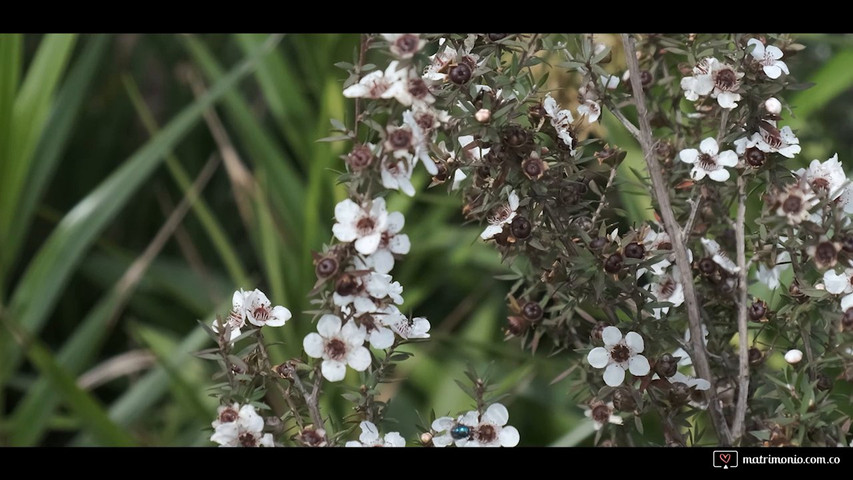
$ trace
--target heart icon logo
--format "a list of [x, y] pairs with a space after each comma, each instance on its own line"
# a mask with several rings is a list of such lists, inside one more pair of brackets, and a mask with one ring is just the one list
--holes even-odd
[[722, 462], [726, 464], [728, 464], [731, 458], [731, 454], [727, 454], [729, 453], [725, 454], [719, 454], [719, 457]]

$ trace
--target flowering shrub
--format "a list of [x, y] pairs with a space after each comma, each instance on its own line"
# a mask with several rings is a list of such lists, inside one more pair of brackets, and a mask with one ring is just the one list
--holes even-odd
[[[834, 382], [853, 380], [853, 238], [851, 189], [837, 155], [796, 170], [800, 141], [785, 121], [785, 92], [799, 88], [785, 62], [799, 47], [789, 36], [699, 35], [622, 35], [616, 49], [592, 35], [364, 35], [356, 64], [341, 64], [350, 72], [341, 93], [355, 102], [355, 118], [334, 124], [335, 133], [325, 141], [348, 142], [341, 178], [350, 196], [334, 208], [333, 241], [316, 254], [315, 331], [303, 338], [304, 356], [271, 366], [262, 332], [309, 318], [276, 306], [259, 290], [235, 292], [232, 311], [208, 330], [219, 346], [202, 354], [221, 363], [224, 381], [218, 391], [222, 403], [211, 440], [222, 445], [397, 446], [516, 446], [525, 436], [509, 424], [509, 409], [488, 394], [486, 381], [469, 371], [475, 410], [428, 418], [419, 439], [405, 439], [382, 424], [386, 406], [375, 389], [408, 354], [397, 350], [406, 343], [429, 340], [430, 322], [404, 311], [404, 289], [391, 274], [411, 248], [402, 213], [387, 211], [385, 196], [419, 194], [411, 175], [421, 167], [432, 176], [431, 185], [461, 198], [464, 217], [483, 226], [480, 240], [492, 244], [512, 270], [506, 335], [525, 349], [565, 357], [566, 375], [576, 372], [575, 390], [597, 432], [596, 443], [615, 445], [847, 445], [851, 421], [832, 394]], [[357, 376], [361, 393], [347, 396], [356, 414], [333, 433], [317, 401], [327, 384]], [[602, 138], [604, 120], [625, 129], [640, 145], [646, 170], [633, 179], [625, 175], [628, 152]], [[629, 189], [651, 192], [655, 210], [633, 219], [614, 202], [619, 191]], [[289, 412], [274, 416], [263, 399], [272, 395], [284, 398]], [[662, 438], [643, 433], [646, 419], [662, 423]]]

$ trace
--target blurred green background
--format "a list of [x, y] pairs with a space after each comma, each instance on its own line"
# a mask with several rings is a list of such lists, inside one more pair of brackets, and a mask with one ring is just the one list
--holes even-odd
[[[334, 205], [346, 195], [336, 183], [346, 145], [315, 142], [329, 134], [331, 117], [350, 122], [352, 106], [340, 93], [346, 73], [333, 64], [355, 58], [358, 35], [0, 35], [0, 434], [0, 445], [207, 445], [217, 401], [208, 394], [215, 365], [190, 354], [211, 345], [197, 323], [227, 312], [234, 288], [262, 288], [275, 303], [290, 307], [295, 319], [267, 336], [282, 343], [270, 348], [276, 362], [299, 355], [302, 337], [313, 329], [306, 295], [315, 282], [310, 252], [330, 241]], [[472, 402], [457, 385], [468, 363], [481, 371], [489, 367], [498, 393], [509, 393], [510, 423], [522, 432], [522, 445], [588, 445], [593, 429], [570, 393], [572, 378], [548, 386], [568, 365], [564, 357], [521, 352], [516, 341], [503, 342], [508, 283], [494, 278], [507, 271], [492, 248], [478, 241], [479, 227], [464, 224], [458, 198], [439, 188], [427, 191], [428, 177], [418, 168], [415, 199], [392, 194], [388, 209], [404, 212], [413, 250], [392, 272], [404, 286], [405, 311], [431, 319], [433, 341], [406, 348], [417, 354], [399, 367], [401, 382], [385, 385], [391, 404], [388, 417], [410, 442], [417, 437], [419, 418], [472, 408]], [[795, 108], [790, 124], [798, 130], [804, 149], [797, 162], [838, 154], [848, 164], [853, 140], [853, 38], [845, 35], [802, 35], [806, 50], [786, 60], [798, 80], [816, 82], [818, 87], [787, 96]], [[340, 419], [352, 414], [351, 406], [341, 398], [345, 385], [328, 386], [324, 413]], [[612, 139], [641, 163], [636, 147], [622, 131], [614, 131]], [[350, 371], [349, 385], [357, 385], [357, 376]]]

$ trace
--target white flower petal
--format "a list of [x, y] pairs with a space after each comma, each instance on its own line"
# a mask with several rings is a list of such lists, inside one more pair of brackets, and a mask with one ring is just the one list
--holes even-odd
[[341, 319], [335, 315], [329, 314], [324, 314], [317, 323], [317, 330], [320, 335], [326, 338], [330, 338], [337, 335], [341, 330]]
[[434, 431], [438, 432], [449, 431], [453, 427], [454, 423], [454, 419], [447, 416], [437, 418], [432, 422], [431, 427]]
[[325, 360], [322, 362], [321, 369], [322, 374], [329, 382], [335, 382], [343, 380], [346, 374], [346, 365], [342, 362], [331, 360]]
[[515, 212], [518, 208], [519, 204], [519, 198], [515, 190], [511, 191], [508, 197], [508, 203], [510, 207], [511, 211]]
[[361, 442], [357, 441], [347, 441], [345, 445], [345, 448], [353, 448], [366, 447]]
[[453, 443], [453, 439], [449, 433], [442, 435], [433, 437], [432, 440], [434, 446], [439, 448], [448, 446]]
[[358, 233], [353, 224], [351, 223], [337, 223], [333, 225], [332, 230], [335, 237], [342, 242], [352, 242], [358, 238]]
[[629, 332], [625, 337], [625, 341], [626, 345], [630, 348], [633, 353], [639, 353], [643, 352], [644, 348], [644, 343], [643, 339], [641, 335], [635, 332]]
[[359, 437], [359, 441], [363, 444], [372, 444], [376, 443], [379, 439], [379, 435], [377, 427], [372, 422], [368, 421], [363, 421], [360, 423], [361, 433]]
[[588, 353], [587, 360], [590, 365], [595, 368], [604, 368], [609, 362], [610, 358], [608, 353], [606, 349], [602, 347], [597, 347], [593, 349]]
[[767, 77], [771, 79], [776, 79], [780, 77], [782, 72], [781, 68], [776, 65], [763, 65], [763, 70]]
[[520, 440], [520, 436], [518, 431], [515, 427], [511, 426], [507, 426], [502, 428], [499, 436], [499, 442], [502, 447], [513, 447], [517, 446]]
[[367, 258], [369, 261], [369, 265], [373, 267], [378, 273], [386, 274], [392, 270], [395, 263], [394, 258], [390, 250], [384, 249], [379, 249]]
[[[782, 50], [775, 46], [771, 45], [765, 47], [765, 54], [770, 56], [773, 60], [777, 60], [783, 57], [783, 53]], [[778, 61], [774, 63], [779, 63]]]
[[357, 251], [363, 255], [369, 255], [375, 252], [377, 249], [381, 240], [381, 232], [377, 231], [369, 235], [359, 238], [355, 242], [355, 247]]
[[283, 326], [292, 316], [291, 312], [286, 308], [281, 306], [277, 306], [273, 308], [272, 315], [271, 319], [267, 321], [266, 325], [273, 327]]
[[496, 235], [501, 233], [503, 229], [503, 225], [490, 225], [484, 229], [480, 236], [484, 240], [492, 238]]
[[392, 253], [400, 255], [404, 255], [409, 253], [411, 246], [410, 240], [408, 235], [404, 234], [397, 234], [389, 240], [388, 248]]
[[717, 164], [722, 166], [729, 167], [735, 167], [738, 162], [738, 156], [734, 151], [730, 150], [726, 150], [718, 154], [717, 160]]
[[692, 168], [690, 173], [692, 178], [697, 181], [702, 180], [707, 174], [706, 170], [705, 170], [697, 165]]
[[719, 149], [718, 145], [716, 141], [713, 137], [708, 137], [703, 140], [700, 144], [699, 150], [704, 153], [713, 156], [717, 155]]
[[499, 403], [494, 403], [488, 407], [482, 416], [482, 421], [494, 424], [494, 425], [503, 426], [508, 422], [509, 414], [505, 406]]
[[726, 170], [721, 168], [721, 169], [708, 172], [707, 175], [713, 180], [719, 182], [723, 182], [727, 181], [730, 177], [730, 173]]
[[606, 367], [603, 378], [605, 382], [608, 386], [615, 387], [621, 385], [624, 380], [625, 374], [625, 370], [616, 364], [611, 364]]
[[823, 276], [826, 291], [833, 294], [842, 294], [850, 285], [850, 278], [843, 273], [839, 274], [832, 270], [827, 270]]
[[842, 296], [841, 303], [841, 308], [842, 312], [846, 312], [849, 308], [853, 307], [853, 294], [851, 294], [843, 297]]
[[405, 439], [401, 436], [399, 432], [388, 432], [384, 437], [385, 447], [405, 447]]
[[364, 371], [371, 365], [371, 356], [366, 347], [361, 346], [350, 351], [347, 357], [347, 362], [355, 371]]
[[616, 327], [612, 326], [608, 326], [603, 329], [602, 334], [602, 339], [605, 346], [612, 346], [618, 344], [622, 338], [622, 334], [620, 330]]
[[650, 370], [650, 365], [647, 359], [642, 355], [637, 355], [630, 358], [629, 363], [629, 370], [633, 376], [644, 376], [648, 374]]
[[347, 344], [353, 347], [357, 347], [362, 345], [366, 337], [366, 329], [362, 326], [358, 326], [354, 321], [350, 320], [341, 328], [341, 337]]
[[685, 149], [680, 151], [679, 156], [680, 160], [686, 163], [693, 164], [697, 161], [699, 154], [698, 150], [690, 148], [692, 149]]
[[313, 358], [320, 358], [323, 356], [325, 348], [325, 343], [322, 337], [319, 334], [311, 332], [303, 340], [303, 349], [305, 350], [306, 354]]
[[390, 347], [394, 341], [394, 332], [387, 328], [377, 328], [372, 330], [369, 336], [369, 340], [372, 347], [380, 349], [384, 349]]

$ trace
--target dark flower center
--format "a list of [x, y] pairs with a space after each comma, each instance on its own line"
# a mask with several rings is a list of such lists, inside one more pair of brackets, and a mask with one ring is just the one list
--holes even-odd
[[759, 149], [755, 147], [751, 147], [746, 150], [745, 155], [746, 160], [748, 164], [754, 167], [759, 167], [763, 165], [765, 161], [766, 157], [764, 153]]
[[395, 42], [396, 47], [404, 54], [415, 53], [418, 49], [419, 39], [416, 35], [410, 34], [405, 34], [398, 38]]
[[812, 180], [811, 185], [815, 190], [828, 190], [829, 180], [823, 177], [819, 177]]
[[540, 178], [543, 174], [543, 164], [541, 160], [537, 158], [528, 158], [522, 165], [524, 171], [527, 176], [532, 179], [536, 179]]
[[370, 148], [365, 145], [356, 145], [347, 157], [347, 162], [353, 170], [361, 170], [369, 166], [373, 159], [373, 154]]
[[482, 443], [489, 444], [493, 442], [497, 439], [497, 432], [493, 425], [488, 424], [484, 424], [479, 426], [477, 434], [478, 440]]
[[667, 277], [660, 285], [661, 300], [668, 299], [674, 292], [676, 288], [676, 282], [671, 278]]
[[343, 273], [338, 279], [335, 286], [335, 292], [342, 296], [348, 296], [357, 293], [362, 287], [361, 283], [357, 279], [356, 277], [348, 273]]
[[701, 153], [698, 158], [698, 162], [701, 167], [705, 170], [714, 170], [717, 168], [716, 159], [715, 157], [710, 155], [706, 153]]
[[415, 98], [419, 99], [423, 99], [430, 92], [425, 82], [420, 78], [414, 78], [409, 80], [408, 86], [408, 90], [411, 95]]
[[612, 410], [606, 405], [602, 405], [595, 406], [592, 410], [592, 416], [593, 420], [600, 424], [604, 424], [609, 422], [610, 416], [612, 414]]
[[713, 273], [716, 269], [716, 264], [711, 258], [705, 257], [699, 261], [698, 267], [703, 273], [708, 274]]
[[373, 316], [368, 314], [369, 315], [364, 315], [358, 318], [359, 324], [365, 327], [366, 331], [369, 332], [378, 329], [375, 320]]
[[372, 233], [375, 227], [375, 221], [369, 216], [362, 217], [357, 223], [356, 228], [360, 236], [364, 236], [368, 235]]
[[527, 302], [524, 306], [522, 310], [524, 317], [528, 319], [533, 321], [538, 320], [542, 317], [544, 313], [542, 307], [536, 302]]
[[236, 421], [238, 417], [238, 412], [232, 408], [228, 407], [221, 412], [219, 416], [219, 421], [223, 423], [228, 423]]
[[391, 146], [396, 150], [408, 149], [411, 145], [412, 135], [411, 131], [405, 128], [397, 129], [389, 135], [388, 140]]
[[821, 242], [816, 248], [815, 257], [819, 264], [828, 265], [834, 263], [837, 255], [837, 251], [834, 245], [830, 242]]
[[626, 345], [619, 343], [621, 344], [614, 345], [611, 350], [610, 355], [613, 360], [618, 363], [622, 363], [628, 361], [630, 357], [630, 349]]
[[798, 196], [794, 195], [790, 195], [784, 201], [782, 205], [783, 211], [788, 214], [797, 213], [801, 211], [802, 207], [802, 198]]
[[402, 165], [402, 161], [389, 160], [389, 161], [385, 163], [385, 168], [392, 176], [397, 176], [404, 172]]
[[520, 216], [515, 217], [510, 226], [512, 235], [518, 239], [524, 239], [530, 236], [532, 232], [532, 226], [529, 220]]
[[387, 91], [390, 85], [385, 78], [378, 78], [372, 82], [369, 92], [370, 92], [370, 97], [374, 98], [378, 98]]
[[782, 146], [783, 143], [780, 132], [771, 125], [765, 123], [760, 130], [761, 138], [772, 148], [777, 149]]
[[466, 83], [470, 80], [472, 73], [472, 68], [465, 63], [461, 63], [451, 68], [449, 73], [449, 77], [452, 82], [456, 84], [461, 85]]
[[253, 447], [257, 446], [257, 441], [254, 435], [248, 432], [244, 432], [237, 437], [242, 447]]
[[737, 78], [736, 74], [732, 69], [728, 68], [724, 68], [716, 72], [714, 80], [715, 82], [715, 86], [721, 90], [726, 91], [730, 91], [734, 90], [737, 86]]
[[347, 352], [347, 348], [345, 343], [341, 340], [337, 338], [334, 338], [326, 342], [325, 350], [328, 355], [330, 359], [339, 361], [343, 359]]
[[849, 331], [853, 330], [853, 308], [848, 308], [844, 313], [842, 319], [842, 326], [845, 331]]
[[751, 304], [749, 311], [749, 317], [754, 321], [759, 321], [764, 319], [767, 310], [766, 307], [766, 303], [762, 301], [756, 301]]
[[264, 322], [268, 321], [271, 316], [270, 310], [264, 305], [259, 305], [252, 312], [254, 317], [257, 321]]
[[493, 225], [497, 225], [502, 223], [507, 220], [512, 213], [512, 211], [509, 205], [504, 204], [499, 206], [495, 208], [487, 219], [489, 223]]
[[434, 127], [436, 123], [434, 115], [428, 112], [422, 112], [417, 114], [415, 118], [415, 123], [425, 132], [430, 131]]

